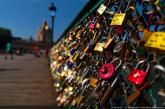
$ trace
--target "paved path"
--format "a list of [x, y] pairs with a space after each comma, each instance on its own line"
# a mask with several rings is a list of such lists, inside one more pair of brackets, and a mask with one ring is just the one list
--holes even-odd
[[14, 60], [9, 60], [11, 59], [6, 60], [4, 59], [4, 55], [0, 55], [0, 106], [52, 106], [56, 103], [53, 102], [55, 101], [52, 82], [52, 79], [50, 75], [47, 59], [44, 57], [36, 58], [32, 55], [16, 56], [15, 55]]

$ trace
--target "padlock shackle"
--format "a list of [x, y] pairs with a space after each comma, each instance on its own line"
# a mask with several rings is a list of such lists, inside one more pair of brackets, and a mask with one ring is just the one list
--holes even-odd
[[85, 69], [86, 70], [82, 72], [85, 74], [82, 75], [83, 77], [87, 75], [87, 74], [90, 69], [89, 67]]
[[[114, 42], [116, 42], [117, 43], [119, 39], [119, 36], [116, 34], [114, 34], [112, 38]], [[115, 40], [115, 38], [116, 38], [116, 39]]]
[[68, 81], [69, 83], [75, 78], [76, 74], [76, 72], [74, 70], [71, 76], [70, 76]]
[[97, 91], [101, 84], [100, 82], [99, 82], [92, 92], [92, 94]]
[[125, 41], [120, 41], [122, 42], [118, 42], [115, 46], [113, 52], [116, 53], [117, 53], [122, 50], [122, 49], [124, 42]]
[[[111, 64], [116, 61], [119, 60], [119, 62], [118, 66], [115, 67], [115, 70], [117, 70], [120, 66], [122, 62], [122, 60], [118, 58], [116, 58], [109, 63]], [[114, 65], [115, 65], [115, 64], [114, 63]]]
[[112, 81], [111, 87], [115, 87], [114, 86], [117, 81], [119, 77], [118, 75], [113, 82]]
[[156, 65], [153, 67], [153, 71], [157, 70], [155, 69], [161, 70], [165, 75], [165, 68], [161, 65]]
[[[128, 2], [126, 6], [125, 13], [126, 13], [131, 2], [131, 0], [128, 0]], [[123, 5], [124, 0], [122, 0], [121, 4], [120, 4], [119, 8], [120, 10]]]
[[[153, 68], [152, 72], [153, 72], [154, 74], [156, 69], [162, 71], [161, 74], [163, 72], [164, 75], [165, 73], [165, 68], [161, 65], [155, 65]], [[159, 78], [160, 74], [161, 73], [159, 73], [155, 75], [154, 78], [150, 83], [151, 85]]]
[[[139, 65], [145, 63], [147, 61], [143, 60], [142, 61], [138, 61], [140, 62], [136, 65], [135, 69], [138, 69]], [[146, 72], [148, 72], [150, 67], [149, 63], [147, 63], [147, 67]]]
[[137, 69], [137, 67], [141, 64], [145, 62], [144, 60], [140, 61], [139, 62], [136, 66], [135, 68]]
[[85, 88], [85, 86], [89, 84], [90, 80], [91, 79], [87, 78], [83, 80], [82, 83], [82, 87], [80, 88]]
[[80, 95], [84, 95], [83, 94], [85, 91], [87, 87], [88, 89], [89, 85], [90, 84], [83, 86], [81, 86], [82, 93], [81, 91]]

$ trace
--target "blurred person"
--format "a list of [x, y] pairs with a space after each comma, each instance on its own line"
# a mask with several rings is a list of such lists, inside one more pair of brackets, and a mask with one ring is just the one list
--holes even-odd
[[13, 47], [12, 42], [8, 42], [6, 45], [6, 54], [5, 59], [7, 59], [8, 57], [9, 54], [10, 56], [10, 58], [13, 59], [14, 59], [13, 56]]
[[49, 53], [49, 48], [46, 48], [45, 53], [45, 57], [48, 57]]
[[16, 51], [17, 56], [18, 55], [20, 54], [20, 50], [18, 48]]
[[36, 46], [34, 52], [34, 56], [36, 57], [40, 57], [40, 51], [39, 47]]

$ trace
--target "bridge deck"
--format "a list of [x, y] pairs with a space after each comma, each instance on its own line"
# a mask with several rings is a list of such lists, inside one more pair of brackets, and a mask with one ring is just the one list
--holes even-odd
[[36, 58], [32, 55], [16, 56], [15, 55], [14, 60], [7, 59], [7, 60], [4, 59], [4, 55], [0, 55], [0, 106], [54, 106], [55, 104], [55, 96], [53, 90], [52, 83], [53, 83], [50, 75], [49, 70], [47, 59], [44, 57]]

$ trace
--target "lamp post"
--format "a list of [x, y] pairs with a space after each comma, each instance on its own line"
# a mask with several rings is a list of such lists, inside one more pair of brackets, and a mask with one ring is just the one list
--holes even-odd
[[50, 15], [52, 21], [51, 22], [51, 45], [53, 45], [53, 41], [54, 27], [54, 22], [55, 16], [56, 8], [54, 4], [55, 3], [51, 3], [49, 7]]

